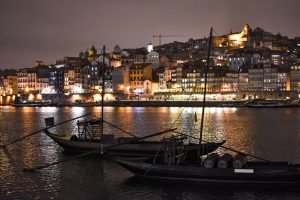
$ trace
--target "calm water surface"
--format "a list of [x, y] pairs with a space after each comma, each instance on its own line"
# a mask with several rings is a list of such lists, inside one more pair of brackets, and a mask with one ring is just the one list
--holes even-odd
[[[101, 160], [96, 156], [85, 157], [56, 165], [35, 173], [21, 171], [24, 167], [50, 163], [69, 156], [63, 153], [63, 150], [44, 134], [40, 133], [15, 144], [4, 150], [0, 150], [0, 199], [145, 199], [275, 199], [300, 199], [300, 191], [294, 188], [278, 188], [274, 191], [266, 185], [258, 188], [206, 185], [193, 183], [169, 182], [162, 182], [158, 183], [154, 181], [137, 179], [130, 173], [112, 161], [106, 160]], [[300, 109], [259, 109], [237, 108], [207, 108], [205, 117], [204, 140], [211, 141], [227, 139], [226, 146], [254, 154], [270, 160], [285, 160], [295, 163], [300, 163]], [[107, 107], [105, 111], [105, 119], [138, 136], [142, 136], [161, 131], [176, 126], [181, 132], [198, 137], [201, 112], [200, 108], [115, 108]], [[0, 107], [0, 143], [5, 144], [44, 127], [43, 118], [54, 116], [56, 122], [62, 121], [76, 117], [90, 111], [99, 116], [101, 111], [100, 107], [88, 108], [72, 107], [58, 108], [54, 107], [36, 108], [17, 108], [6, 106], [8, 107]], [[60, 127], [52, 130], [58, 133], [76, 132], [75, 122]], [[123, 133], [110, 127], [106, 126], [105, 131], [120, 136], [127, 136]], [[199, 121], [195, 124], [194, 117], [195, 112]]]

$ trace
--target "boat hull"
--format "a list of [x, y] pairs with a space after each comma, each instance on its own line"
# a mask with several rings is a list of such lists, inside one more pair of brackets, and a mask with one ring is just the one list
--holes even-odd
[[258, 183], [267, 184], [300, 184], [300, 166], [291, 166], [284, 162], [275, 162], [267, 163], [257, 162], [249, 163], [247, 167], [242, 169], [238, 169], [228, 168], [224, 169], [216, 168], [211, 168], [209, 169], [198, 166], [168, 166], [156, 164], [147, 163], [143, 162], [138, 162], [127, 160], [116, 159], [115, 161], [125, 168], [133, 173], [138, 176], [145, 178], [165, 179], [170, 180], [175, 180], [192, 181], [212, 183], [237, 183], [254, 184]]
[[[144, 157], [155, 158], [158, 162], [163, 160], [164, 153], [163, 144], [158, 141], [140, 141], [133, 143], [118, 144], [116, 143], [104, 143], [104, 144], [99, 141], [91, 141], [87, 142], [81, 141], [73, 141], [68, 138], [63, 137], [52, 133], [47, 130], [43, 131], [53, 140], [67, 152], [72, 153], [82, 153], [92, 151], [97, 149], [101, 152], [105, 153], [110, 156], [117, 157], [117, 156], [126, 157]], [[205, 143], [200, 145], [198, 144], [193, 144], [185, 145], [185, 149], [188, 153], [187, 160], [195, 160], [195, 157], [199, 155], [198, 152], [202, 152], [203, 155], [211, 152], [217, 149], [217, 148], [225, 143], [225, 141], [215, 143]]]

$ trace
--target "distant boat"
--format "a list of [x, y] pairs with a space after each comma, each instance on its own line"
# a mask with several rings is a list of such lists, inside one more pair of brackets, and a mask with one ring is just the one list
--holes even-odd
[[289, 101], [285, 100], [273, 100], [259, 99], [256, 99], [249, 101], [243, 105], [246, 107], [253, 108], [285, 108], [294, 107], [298, 107], [298, 105]]
[[37, 100], [27, 101], [20, 97], [17, 97], [13, 103], [11, 105], [15, 107], [41, 107], [52, 106], [56, 106], [57, 104], [52, 102], [49, 100]]

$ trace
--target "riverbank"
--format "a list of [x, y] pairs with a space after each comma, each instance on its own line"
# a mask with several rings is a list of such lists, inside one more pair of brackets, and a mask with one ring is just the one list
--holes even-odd
[[[201, 101], [180, 101], [166, 100], [162, 101], [156, 100], [124, 100], [122, 101], [108, 101], [104, 103], [104, 106], [117, 107], [199, 107], [203, 106], [203, 102]], [[20, 107], [46, 107], [53, 106], [58, 107], [73, 106], [82, 107], [101, 106], [101, 102], [78, 103], [69, 103], [65, 102], [67, 103], [47, 104], [22, 104], [14, 104], [11, 106]], [[207, 107], [239, 107], [243, 106], [246, 102], [245, 100], [237, 100], [233, 101], [207, 101], [206, 104]]]
[[[188, 101], [184, 101], [166, 100], [162, 101], [158, 100], [124, 100], [120, 101], [108, 101], [104, 102], [104, 106], [109, 107], [202, 107], [204, 102], [194, 100]], [[299, 101], [294, 103], [283, 100], [263, 100], [259, 103], [258, 101], [240, 100], [232, 100], [230, 101], [206, 101], [206, 107], [262, 107], [271, 107], [275, 108], [280, 107], [284, 108], [287, 107], [300, 107]], [[21, 104], [23, 103], [15, 104], [7, 104], [16, 107], [68, 107], [66, 106], [75, 107], [86, 107], [101, 106], [101, 102], [90, 102], [86, 103], [80, 102], [72, 103], [68, 102], [52, 103], [28, 103]]]

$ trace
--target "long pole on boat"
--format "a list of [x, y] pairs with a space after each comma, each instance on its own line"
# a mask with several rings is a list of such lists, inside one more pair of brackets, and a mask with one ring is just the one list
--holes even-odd
[[200, 135], [199, 142], [201, 145], [202, 141], [203, 131], [204, 117], [204, 113], [206, 105], [206, 100], [207, 86], [207, 82], [208, 72], [210, 64], [210, 53], [211, 49], [212, 35], [212, 28], [211, 26], [210, 32], [208, 48], [208, 52], [207, 57], [206, 66], [204, 70], [205, 75], [204, 84], [203, 102], [202, 111], [201, 120], [200, 131]]
[[[104, 117], [104, 103], [105, 87], [105, 74], [106, 70], [105, 63], [105, 44], [103, 47], [102, 54], [103, 52], [102, 61], [102, 85], [101, 102], [101, 118], [103, 121]], [[103, 133], [104, 124], [102, 120], [101, 125], [101, 135], [102, 137]]]

